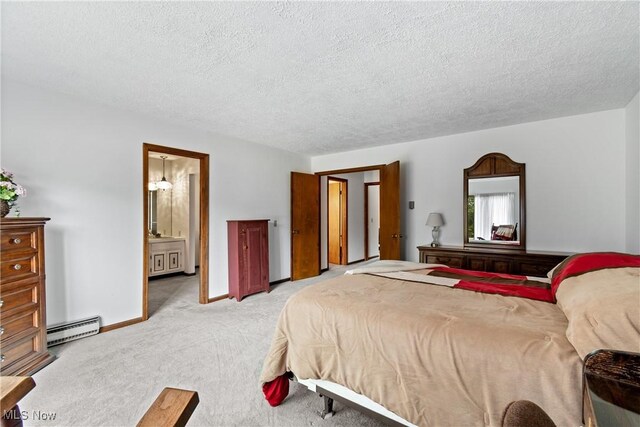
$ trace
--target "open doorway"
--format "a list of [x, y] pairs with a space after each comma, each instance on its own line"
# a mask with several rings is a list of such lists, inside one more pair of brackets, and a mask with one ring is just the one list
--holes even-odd
[[[157, 301], [169, 296], [172, 291], [169, 287], [180, 286], [185, 283], [188, 276], [195, 276], [198, 283], [197, 298], [200, 303], [208, 303], [208, 285], [209, 187], [209, 155], [180, 149], [144, 143], [143, 148], [143, 228], [143, 288], [142, 317], [145, 321], [152, 312]], [[155, 286], [160, 280], [164, 281], [167, 286]], [[154, 280], [154, 286], [150, 293], [150, 280]]]
[[367, 260], [374, 258], [379, 257], [380, 253], [380, 227], [380, 181], [364, 182], [364, 209], [365, 213], [364, 230], [364, 259]]
[[343, 178], [327, 177], [327, 247], [329, 268], [333, 265], [346, 265], [348, 258], [348, 180]]
[[331, 269], [338, 266], [352, 264], [379, 256], [379, 229], [380, 207], [379, 199], [380, 177], [379, 170], [365, 170], [320, 176], [321, 196], [321, 237], [320, 241], [322, 270]]
[[[394, 163], [318, 172], [314, 174], [295, 172], [291, 172], [291, 280], [298, 280], [318, 275], [328, 269], [327, 232], [326, 208], [328, 176], [344, 178], [345, 174], [374, 172], [378, 174], [380, 215], [379, 216], [379, 257], [384, 260], [395, 260], [402, 259], [401, 249], [400, 196], [400, 161]], [[359, 193], [363, 195], [364, 177], [357, 184], [349, 182], [349, 235], [355, 230], [362, 234], [358, 237], [347, 237], [351, 245], [347, 252], [347, 264], [364, 261], [364, 222], [365, 216], [363, 200], [360, 204], [351, 202], [352, 197], [357, 193], [354, 189], [360, 189]], [[350, 223], [352, 218], [359, 218], [362, 227], [352, 227]], [[358, 206], [363, 206], [360, 211], [354, 212]], [[361, 246], [359, 250], [353, 250], [357, 245]]]

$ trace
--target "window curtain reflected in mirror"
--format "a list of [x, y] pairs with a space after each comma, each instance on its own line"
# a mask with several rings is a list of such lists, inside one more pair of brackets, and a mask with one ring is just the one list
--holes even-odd
[[474, 230], [476, 239], [481, 238], [487, 240], [491, 240], [492, 230], [492, 225], [515, 225], [517, 220], [515, 216], [515, 193], [510, 192], [506, 193], [475, 194]]

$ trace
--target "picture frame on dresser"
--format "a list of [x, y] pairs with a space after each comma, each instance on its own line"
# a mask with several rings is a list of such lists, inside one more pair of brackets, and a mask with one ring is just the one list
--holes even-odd
[[31, 375], [55, 359], [47, 350], [45, 250], [44, 233], [45, 224], [50, 218], [25, 218], [0, 218], [1, 253], [0, 300], [0, 338], [1, 342], [0, 371], [1, 376], [26, 376]]

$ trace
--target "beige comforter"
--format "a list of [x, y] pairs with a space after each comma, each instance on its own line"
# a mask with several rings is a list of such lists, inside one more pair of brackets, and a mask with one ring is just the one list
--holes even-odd
[[499, 425], [502, 412], [510, 401], [521, 399], [531, 400], [544, 408], [558, 425], [579, 425], [581, 421], [581, 359], [566, 338], [567, 319], [556, 305], [514, 297], [506, 297], [363, 274], [339, 277], [303, 289], [289, 299], [281, 313], [269, 353], [264, 363], [261, 381], [268, 382], [289, 370], [301, 379], [324, 379], [340, 384], [366, 396], [414, 424], [425, 426]]

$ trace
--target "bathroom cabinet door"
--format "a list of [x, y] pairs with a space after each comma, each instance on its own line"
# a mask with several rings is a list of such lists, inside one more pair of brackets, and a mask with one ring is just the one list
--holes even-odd
[[159, 251], [150, 253], [150, 270], [151, 268], [150, 274], [161, 274], [166, 272], [166, 262], [165, 264], [166, 253], [163, 251]]
[[166, 252], [166, 263], [168, 271], [174, 271], [178, 270], [179, 271], [183, 270], [182, 265], [183, 254], [181, 250], [171, 250]]
[[176, 241], [169, 241], [165, 240], [149, 243], [149, 276], [153, 276], [184, 271], [184, 263], [185, 241], [181, 239], [176, 239]]

